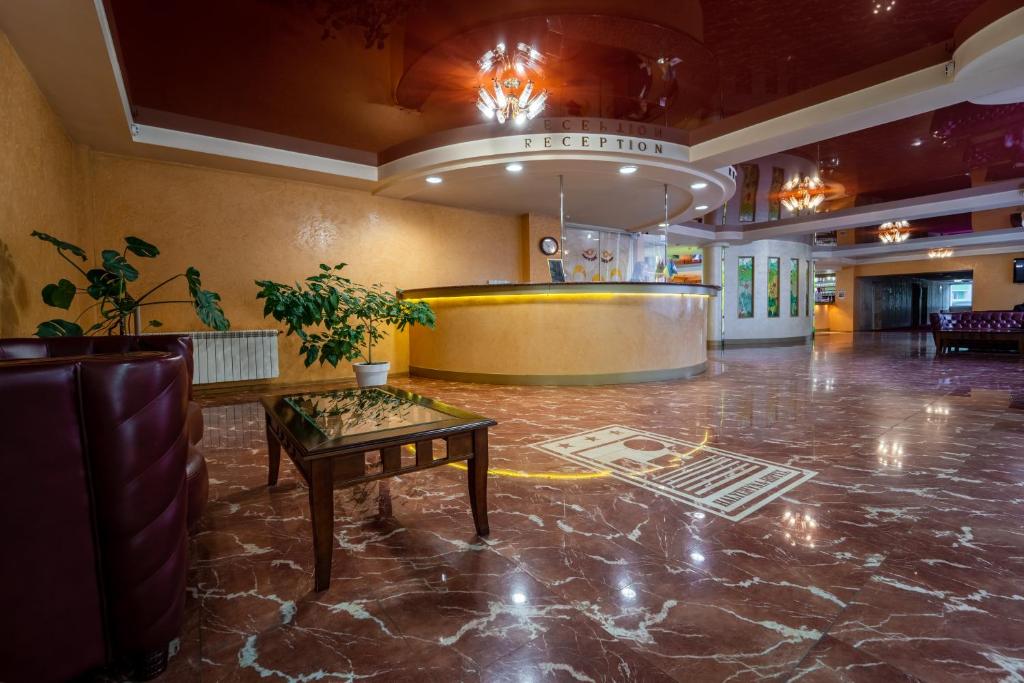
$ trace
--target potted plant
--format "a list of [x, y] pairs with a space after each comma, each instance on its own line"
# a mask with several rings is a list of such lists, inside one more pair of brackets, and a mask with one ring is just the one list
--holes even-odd
[[[80, 287], [66, 278], [47, 285], [42, 290], [42, 300], [50, 306], [68, 310], [77, 294], [84, 293], [96, 302], [80, 313], [75, 320], [53, 319], [40, 324], [35, 334], [40, 337], [81, 336], [96, 334], [138, 334], [142, 331], [141, 314], [143, 308], [167, 304], [190, 304], [203, 324], [215, 330], [222, 331], [229, 329], [230, 325], [220, 305], [220, 296], [214, 292], [202, 289], [199, 271], [190, 265], [184, 272], [171, 276], [137, 297], [128, 291], [129, 284], [138, 280], [139, 272], [127, 259], [128, 253], [140, 258], [155, 258], [160, 253], [157, 247], [133, 236], [125, 237], [125, 247], [121, 251], [104, 249], [101, 253], [102, 264], [97, 267], [85, 270], [67, 254], [87, 262], [87, 254], [82, 248], [41, 232], [33, 231], [31, 235], [56, 247], [58, 254], [78, 271], [88, 284]], [[154, 293], [178, 278], [184, 278], [188, 288], [188, 299], [152, 300]], [[83, 315], [97, 308], [101, 320], [84, 330], [79, 323]], [[163, 325], [159, 320], [150, 319], [146, 327], [156, 328]]]
[[355, 283], [340, 273], [347, 264], [342, 263], [334, 266], [320, 264], [320, 272], [293, 286], [265, 280], [255, 282], [260, 289], [257, 298], [265, 300], [264, 315], [287, 324], [287, 335], [296, 334], [301, 341], [300, 352], [307, 368], [317, 361], [335, 366], [342, 360], [352, 361], [358, 386], [374, 386], [386, 384], [390, 363], [373, 359], [374, 347], [387, 336], [388, 327], [393, 326], [400, 331], [409, 325], [424, 325], [432, 328], [436, 321], [433, 311], [426, 302], [409, 302], [378, 284], [367, 286]]

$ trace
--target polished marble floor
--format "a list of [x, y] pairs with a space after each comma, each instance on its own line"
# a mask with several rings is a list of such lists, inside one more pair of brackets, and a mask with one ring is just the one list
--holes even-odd
[[[605, 387], [499, 387], [402, 378], [396, 384], [494, 418], [500, 423], [491, 433], [490, 538], [474, 537], [462, 469], [446, 467], [338, 493], [332, 587], [312, 594], [312, 558], [306, 494], [288, 463], [278, 486], [267, 489], [262, 413], [252, 396], [219, 397], [205, 409], [212, 498], [202, 527], [193, 540], [186, 630], [165, 680], [573, 681], [910, 680], [1024, 681], [1024, 362], [1014, 355], [935, 357], [926, 335], [823, 335], [809, 348], [733, 350], [716, 354], [707, 375], [688, 381]], [[608, 469], [558, 456], [535, 445], [617, 426], [761, 462], [812, 475], [736, 521], [679, 498], [608, 475]]]

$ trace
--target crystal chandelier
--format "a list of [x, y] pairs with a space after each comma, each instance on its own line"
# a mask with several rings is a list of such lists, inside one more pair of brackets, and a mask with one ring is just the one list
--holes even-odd
[[883, 223], [879, 228], [879, 237], [882, 242], [888, 244], [896, 244], [904, 242], [910, 237], [910, 233], [906, 230], [909, 228], [909, 222], [905, 220], [891, 221]]
[[476, 106], [487, 119], [496, 118], [500, 124], [510, 120], [519, 125], [543, 112], [548, 95], [547, 90], [537, 93], [531, 74], [539, 74], [543, 58], [537, 50], [520, 42], [510, 54], [502, 42], [478, 59], [481, 74], [490, 73], [492, 77], [490, 90], [484, 85], [479, 86]]
[[791, 212], [797, 214], [804, 212], [815, 212], [826, 197], [826, 186], [818, 176], [813, 177], [796, 175], [782, 186], [782, 191], [779, 195], [782, 205]]
[[928, 258], [948, 258], [952, 256], [954, 252], [952, 248], [944, 247], [946, 248], [940, 248], [932, 249], [928, 251]]

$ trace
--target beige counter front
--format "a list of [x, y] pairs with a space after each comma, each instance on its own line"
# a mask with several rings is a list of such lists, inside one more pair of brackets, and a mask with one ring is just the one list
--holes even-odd
[[410, 374], [415, 376], [500, 384], [595, 384], [640, 382], [690, 377], [706, 370], [706, 334], [708, 301], [718, 293], [715, 286], [652, 283], [567, 283], [450, 287], [404, 291], [405, 299], [428, 301], [438, 317], [435, 330], [413, 326], [410, 333]]

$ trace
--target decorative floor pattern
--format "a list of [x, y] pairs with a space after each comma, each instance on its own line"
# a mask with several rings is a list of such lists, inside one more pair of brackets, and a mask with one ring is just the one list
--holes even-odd
[[[465, 470], [443, 467], [337, 493], [333, 584], [321, 594], [311, 592], [313, 570], [306, 492], [289, 464], [282, 464], [280, 485], [267, 488], [263, 417], [253, 395], [240, 394], [205, 408], [212, 499], [192, 543], [185, 631], [164, 681], [505, 681], [519, 683], [549, 681], [1022, 681], [1024, 675], [1024, 362], [1015, 355], [934, 357], [930, 339], [922, 334], [821, 336], [813, 348], [730, 350], [713, 356], [709, 373], [689, 381], [601, 387], [507, 387], [401, 379], [396, 384], [498, 420], [491, 433], [490, 538], [476, 538], [468, 508]], [[678, 444], [693, 444], [816, 475], [735, 522], [531, 446], [603, 429], [613, 422]]]
[[707, 445], [707, 437], [698, 444], [618, 425], [603, 427], [532, 445], [537, 449], [645, 489], [653, 493], [663, 495], [733, 521], [738, 521], [814, 476], [816, 472], [777, 464], [748, 456], [721, 450]]

